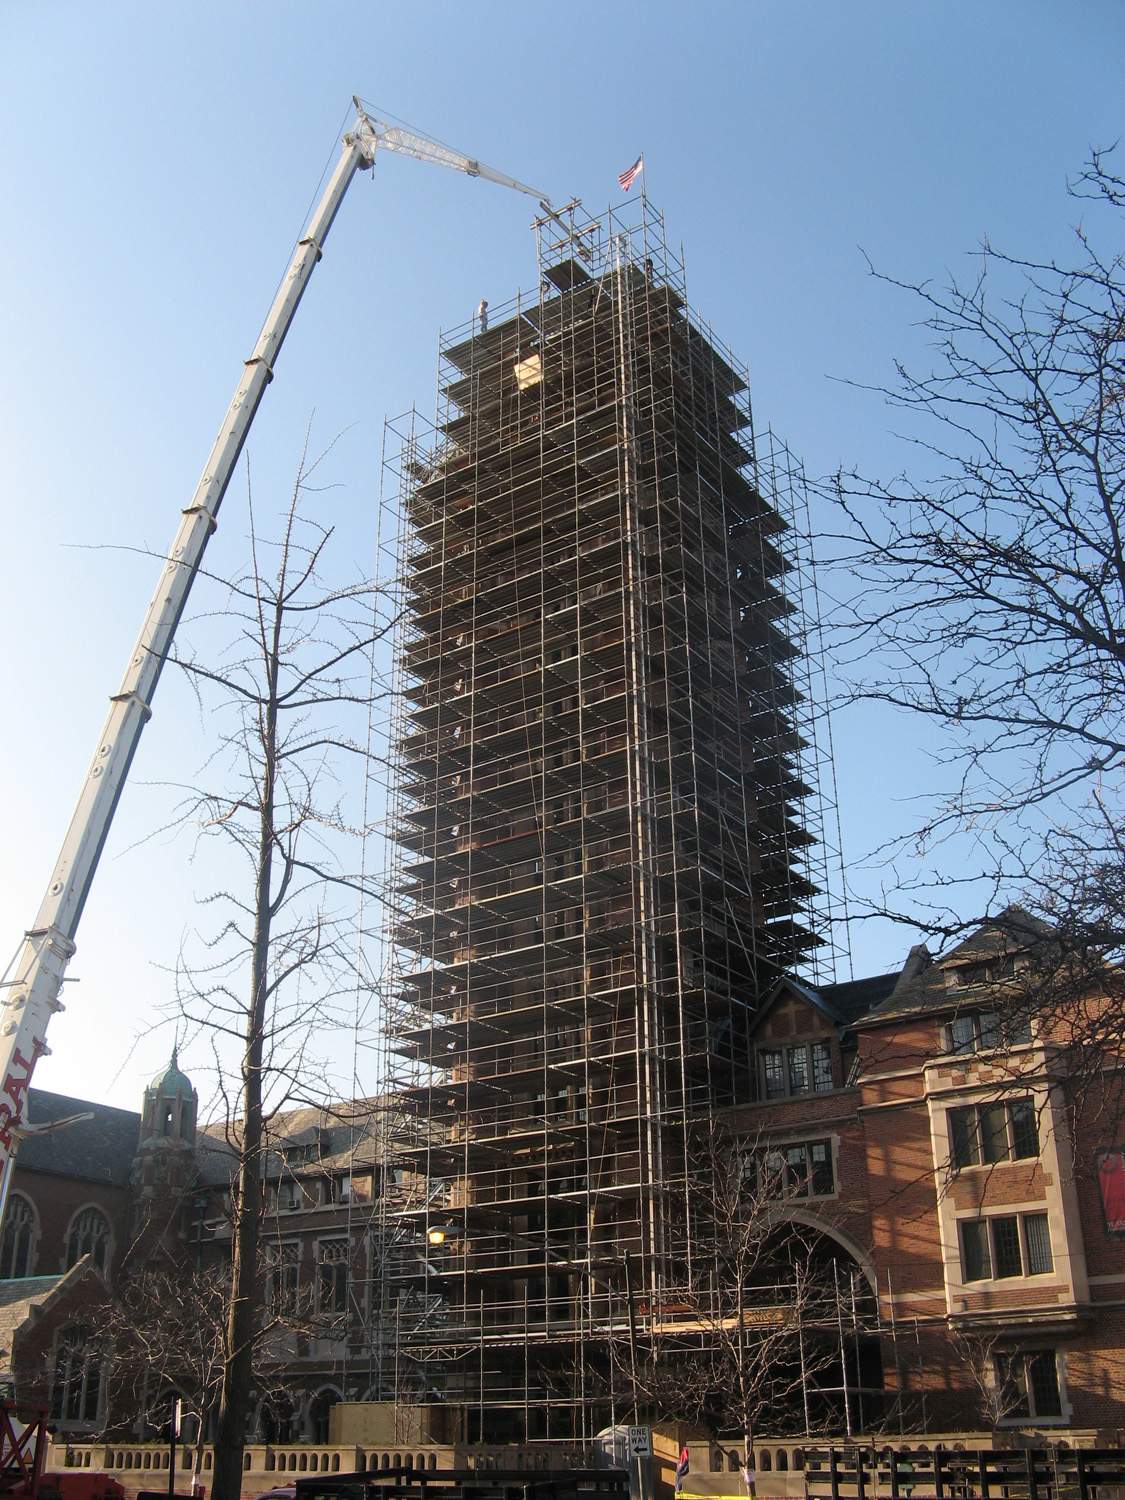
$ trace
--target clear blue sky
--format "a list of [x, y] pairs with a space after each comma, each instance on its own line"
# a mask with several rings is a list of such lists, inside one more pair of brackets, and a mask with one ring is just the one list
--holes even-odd
[[[1063, 254], [1077, 210], [1064, 189], [1089, 147], [1120, 136], [1125, 12], [1118, 0], [876, 3], [542, 3], [140, 3], [7, 0], [0, 7], [0, 112], [6, 284], [0, 307], [0, 408], [4, 416], [4, 544], [0, 551], [0, 622], [6, 732], [0, 739], [5, 801], [0, 890], [8, 950], [33, 917], [103, 714], [154, 580], [151, 561], [90, 544], [166, 547], [355, 92], [561, 200], [578, 193], [595, 213], [616, 196], [615, 174], [645, 150], [650, 194], [685, 247], [691, 300], [752, 368], [756, 415], [784, 432], [814, 474], [854, 460], [890, 469], [900, 460], [883, 407], [827, 377], [887, 378], [894, 355], [919, 351], [911, 307], [867, 279], [860, 246], [884, 269], [920, 277], [958, 268], [983, 235], [1020, 250]], [[432, 410], [436, 330], [535, 280], [528, 200], [432, 167], [389, 157], [351, 190], [250, 442], [259, 496], [282, 495], [310, 411], [324, 436], [343, 430], [325, 506], [359, 556], [369, 549], [383, 418], [415, 403]], [[199, 723], [181, 686], [167, 680], [85, 918], [68, 1001], [36, 1080], [43, 1086], [128, 1105], [168, 1050], [171, 1034], [150, 1027], [191, 908], [197, 880], [182, 842], [134, 843], [159, 820], [165, 794], [144, 784], [188, 773], [204, 752]], [[914, 731], [888, 718], [853, 711], [835, 726], [846, 846], [857, 854], [909, 820], [908, 798], [933, 775]], [[857, 973], [889, 967], [901, 954], [903, 935], [867, 929], [856, 938]], [[215, 566], [237, 554], [241, 537], [233, 515], [213, 545]]]

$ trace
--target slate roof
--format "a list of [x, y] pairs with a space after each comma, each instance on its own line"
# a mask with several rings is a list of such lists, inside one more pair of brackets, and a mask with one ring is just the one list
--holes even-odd
[[48, 1123], [73, 1115], [89, 1113], [93, 1118], [40, 1137], [29, 1135], [21, 1142], [18, 1159], [19, 1171], [57, 1175], [117, 1186], [128, 1186], [140, 1131], [140, 1113], [31, 1088], [29, 1098], [28, 1119], [33, 1126]]
[[[270, 1125], [265, 1175], [270, 1179], [290, 1175], [299, 1177], [349, 1169], [353, 1165], [375, 1164], [379, 1158], [379, 1139], [382, 1117], [381, 1102], [377, 1099], [360, 1099], [323, 1107], [304, 1107], [275, 1116]], [[230, 1181], [235, 1160], [223, 1126], [203, 1126], [197, 1137], [197, 1157], [202, 1182], [214, 1186], [225, 1186]], [[299, 1148], [316, 1148], [306, 1161], [293, 1161], [285, 1154]]]
[[891, 972], [819, 987], [819, 993], [830, 1006], [841, 1015], [847, 1025], [853, 1024], [882, 1002], [893, 990], [900, 976], [900, 969]]
[[[988, 921], [936, 961], [922, 943], [913, 947], [893, 990], [865, 1016], [859, 1025], [872, 1025], [902, 1016], [932, 1012], [955, 1012], [967, 1004], [979, 1005], [979, 998], [963, 987], [951, 988], [947, 981], [947, 970], [963, 965], [979, 963], [1015, 952], [1027, 952], [1050, 941], [1054, 933], [1049, 926], [1017, 906], [1010, 906], [996, 917]], [[994, 1000], [997, 992], [993, 989], [990, 993]]]
[[33, 1314], [49, 1305], [58, 1296], [66, 1294], [69, 1289], [89, 1275], [101, 1276], [93, 1267], [90, 1256], [84, 1256], [77, 1264], [65, 1272], [52, 1275], [0, 1280], [0, 1367], [10, 1370], [14, 1337]]
[[47, 1299], [63, 1277], [59, 1275], [35, 1277], [0, 1282], [0, 1365], [7, 1370], [11, 1368], [14, 1342], [18, 1332], [27, 1321], [34, 1307]]
[[799, 996], [824, 1015], [843, 1033], [893, 991], [900, 972], [889, 973], [830, 985], [812, 986], [787, 975], [778, 981], [757, 1012], [753, 1023], [756, 1027], [772, 1009], [778, 998], [787, 991]]
[[51, 1275], [44, 1275], [4, 1280], [0, 1280], [0, 1321], [6, 1325], [11, 1323], [10, 1317], [6, 1316], [7, 1310], [18, 1304], [25, 1303], [50, 1291], [62, 1278], [62, 1272]]
[[[128, 1188], [140, 1134], [140, 1113], [32, 1088], [27, 1118], [36, 1126], [80, 1114], [91, 1114], [93, 1118], [40, 1137], [28, 1136], [21, 1144], [18, 1163], [21, 1171], [47, 1174]], [[276, 1116], [271, 1123], [267, 1175], [276, 1178], [284, 1174], [309, 1175], [377, 1162], [381, 1114], [378, 1099], [360, 1100], [330, 1106], [301, 1108]], [[233, 1154], [221, 1126], [202, 1127], [197, 1134], [197, 1159], [202, 1183], [217, 1186], [229, 1184], [233, 1168]], [[301, 1146], [318, 1148], [307, 1162], [291, 1162], [284, 1153]]]

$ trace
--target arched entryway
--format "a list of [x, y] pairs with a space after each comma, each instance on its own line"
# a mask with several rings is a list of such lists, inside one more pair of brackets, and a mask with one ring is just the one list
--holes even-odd
[[299, 1427], [295, 1403], [287, 1393], [281, 1392], [264, 1397], [259, 1404], [256, 1426], [259, 1440], [270, 1445], [294, 1443], [299, 1440]]
[[808, 1210], [796, 1208], [778, 1218], [747, 1289], [750, 1307], [761, 1298], [776, 1300], [778, 1317], [788, 1320], [799, 1335], [778, 1351], [783, 1364], [773, 1376], [780, 1394], [786, 1430], [793, 1432], [825, 1430], [866, 1432], [882, 1420], [885, 1408], [883, 1363], [873, 1262], [860, 1245], [836, 1226], [821, 1222]]
[[308, 1437], [311, 1442], [325, 1445], [329, 1440], [330, 1415], [332, 1408], [342, 1399], [340, 1391], [332, 1387], [324, 1387], [310, 1399], [306, 1424]]

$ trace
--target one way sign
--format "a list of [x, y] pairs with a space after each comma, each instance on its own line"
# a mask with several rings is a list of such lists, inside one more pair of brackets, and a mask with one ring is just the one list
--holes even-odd
[[629, 1426], [628, 1431], [629, 1447], [630, 1455], [635, 1458], [652, 1456], [652, 1436], [650, 1428], [643, 1426]]

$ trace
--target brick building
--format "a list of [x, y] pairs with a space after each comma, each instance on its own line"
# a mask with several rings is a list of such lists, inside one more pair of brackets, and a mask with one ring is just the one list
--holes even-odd
[[[1111, 1067], [1076, 1093], [1067, 1086], [1067, 1050], [1027, 1019], [1020, 1003], [1022, 956], [1003, 918], [936, 960], [917, 948], [898, 972], [817, 988], [789, 979], [777, 982], [752, 1022], [755, 1102], [719, 1112], [754, 1163], [767, 1165], [776, 1188], [776, 1222], [831, 1243], [852, 1313], [847, 1360], [833, 1373], [840, 1427], [939, 1431], [1036, 1428], [1058, 1435], [1080, 1431], [1116, 1443], [1125, 1426], [1125, 1205], [1117, 1191], [1125, 1166], [1119, 1078]], [[152, 1222], [173, 1201], [172, 1239], [185, 1266], [221, 1265], [229, 1242], [226, 1206], [233, 1158], [220, 1134], [196, 1130], [194, 1090], [174, 1063], [149, 1085], [140, 1114], [39, 1092], [31, 1100], [35, 1123], [90, 1117], [30, 1140], [21, 1155], [0, 1248], [0, 1347], [22, 1393], [51, 1400], [57, 1427], [77, 1437], [114, 1424], [141, 1438], [152, 1428], [108, 1411], [109, 1373], [84, 1347], [84, 1335], [133, 1256], [152, 1253]], [[377, 1331], [386, 1317], [380, 1201], [383, 1179], [368, 1101], [332, 1111], [295, 1110], [278, 1122], [267, 1165], [267, 1305], [301, 1312], [280, 1347], [250, 1435], [262, 1442], [323, 1441], [334, 1402], [387, 1396], [389, 1354]], [[638, 1303], [641, 1341], [653, 1334], [649, 1304]], [[668, 1303], [661, 1318], [667, 1334], [681, 1315]]]
[[988, 1427], [1094, 1430], [1114, 1443], [1125, 1428], [1125, 1222], [1117, 1218], [1116, 1184], [1122, 1172], [1121, 1072], [1110, 1057], [1093, 1081], [1084, 1066], [1080, 1088], [1069, 1085], [1069, 1048], [1025, 1008], [1026, 976], [1029, 918], [1010, 912], [935, 961], [924, 948], [913, 949], [900, 973], [815, 990], [783, 980], [756, 1017], [758, 1103], [732, 1117], [738, 1133], [776, 1163], [779, 1216], [819, 1229], [849, 1254], [876, 1308], [865, 1375], [854, 1365], [857, 1388], [878, 1377], [885, 1394], [873, 1401], [869, 1389], [848, 1393], [857, 1431], [879, 1422], [932, 1431]]
[[[153, 1390], [138, 1407], [135, 1380], [127, 1390], [115, 1380], [92, 1335], [114, 1290], [152, 1265], [219, 1272], [229, 1260], [229, 1202], [235, 1160], [222, 1129], [197, 1129], [195, 1091], [174, 1057], [146, 1089], [139, 1113], [33, 1090], [28, 1117], [36, 1128], [53, 1123], [57, 1128], [28, 1136], [20, 1152], [0, 1242], [0, 1346], [4, 1367], [22, 1398], [48, 1401], [56, 1430], [75, 1436], [111, 1429], [139, 1438], [152, 1435], [163, 1393]], [[279, 1327], [262, 1362], [263, 1380], [249, 1436], [267, 1440], [326, 1439], [329, 1408], [344, 1396], [357, 1400], [377, 1382], [380, 1352], [370, 1333], [379, 1310], [371, 1295], [377, 1204], [377, 1167], [370, 1105], [361, 1100], [334, 1110], [298, 1109], [274, 1118], [265, 1166], [267, 1212], [263, 1271], [268, 1306]]]

